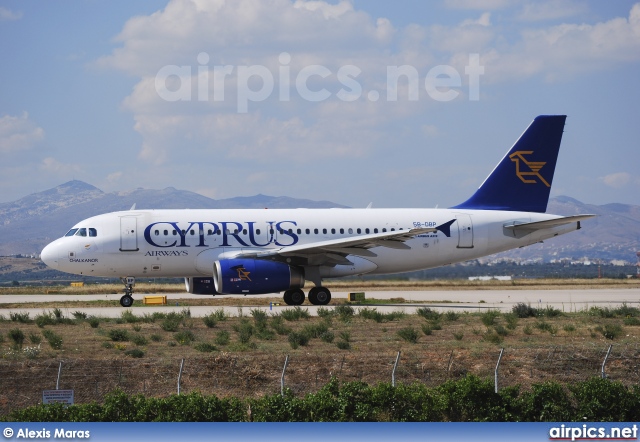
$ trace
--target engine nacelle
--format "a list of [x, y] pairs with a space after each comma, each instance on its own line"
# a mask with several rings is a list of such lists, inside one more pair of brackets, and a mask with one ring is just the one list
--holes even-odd
[[185, 283], [186, 291], [191, 294], [208, 295], [213, 295], [218, 293], [215, 289], [213, 277], [189, 277], [185, 279]]
[[303, 288], [305, 282], [303, 270], [281, 262], [251, 259], [222, 259], [214, 262], [213, 277], [215, 290], [224, 294], [262, 294], [279, 292], [291, 289]]

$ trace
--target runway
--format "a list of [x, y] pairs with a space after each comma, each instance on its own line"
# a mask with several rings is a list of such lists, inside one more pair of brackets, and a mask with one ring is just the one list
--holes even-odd
[[[444, 290], [414, 291], [376, 291], [366, 292], [366, 298], [382, 300], [381, 304], [369, 305], [381, 312], [403, 311], [408, 314], [414, 313], [417, 308], [426, 307], [439, 311], [478, 312], [494, 309], [503, 312], [510, 312], [515, 304], [525, 303], [537, 308], [553, 307], [567, 313], [587, 310], [593, 306], [613, 308], [623, 305], [640, 308], [640, 288], [621, 288], [616, 289], [508, 290]], [[113, 302], [113, 307], [76, 307], [62, 308], [66, 316], [71, 316], [73, 312], [80, 311], [92, 316], [118, 318], [124, 310], [119, 304], [120, 294], [82, 295], [50, 294], [37, 294], [35, 295], [0, 295], [0, 304], [44, 302], [51, 303], [66, 301], [95, 301], [100, 300]], [[249, 296], [256, 301], [254, 306], [188, 306], [192, 317], [202, 317], [221, 308], [230, 316], [249, 315], [251, 309], [259, 309], [274, 313], [286, 308], [293, 308], [284, 304], [270, 306], [267, 299], [273, 299], [277, 294]], [[204, 295], [194, 295], [186, 293], [167, 293], [168, 306], [146, 306], [129, 308], [133, 313], [140, 316], [157, 312], [179, 312], [188, 307], [178, 304], [187, 299], [202, 299]], [[11, 312], [28, 312], [32, 318], [53, 308], [0, 308], [0, 314], [7, 318]], [[318, 306], [311, 305], [306, 300], [303, 306], [312, 315], [317, 315]], [[333, 292], [332, 299], [347, 299], [349, 292]], [[234, 296], [218, 295], [213, 299], [234, 298]], [[138, 294], [133, 297], [139, 301], [144, 295]], [[404, 302], [398, 303], [396, 298], [402, 298]]]

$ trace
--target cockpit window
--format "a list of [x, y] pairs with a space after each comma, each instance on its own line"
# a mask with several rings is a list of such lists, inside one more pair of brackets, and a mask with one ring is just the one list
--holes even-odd
[[65, 237], [73, 236], [76, 233], [78, 229], [76, 228], [72, 229], [70, 231], [65, 234]]
[[88, 229], [89, 231], [89, 236], [92, 237], [97, 237], [97, 230], [94, 228], [90, 228]]
[[86, 237], [87, 235], [87, 229], [85, 228], [79, 228], [75, 235], [78, 236]]

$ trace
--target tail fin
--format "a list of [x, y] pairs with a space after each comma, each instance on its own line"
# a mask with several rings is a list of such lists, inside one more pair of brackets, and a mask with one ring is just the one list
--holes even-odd
[[538, 116], [534, 120], [488, 177], [484, 181], [474, 195], [463, 203], [453, 207], [463, 209], [504, 210], [512, 211], [545, 212], [547, 205], [566, 117], [562, 115], [556, 116]]

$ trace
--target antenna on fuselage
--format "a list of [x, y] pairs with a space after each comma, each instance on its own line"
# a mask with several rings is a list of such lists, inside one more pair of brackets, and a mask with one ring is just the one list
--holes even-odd
[[134, 203], [130, 209], [132, 211], [133, 209], [134, 211], [136, 207], [136, 203]]

